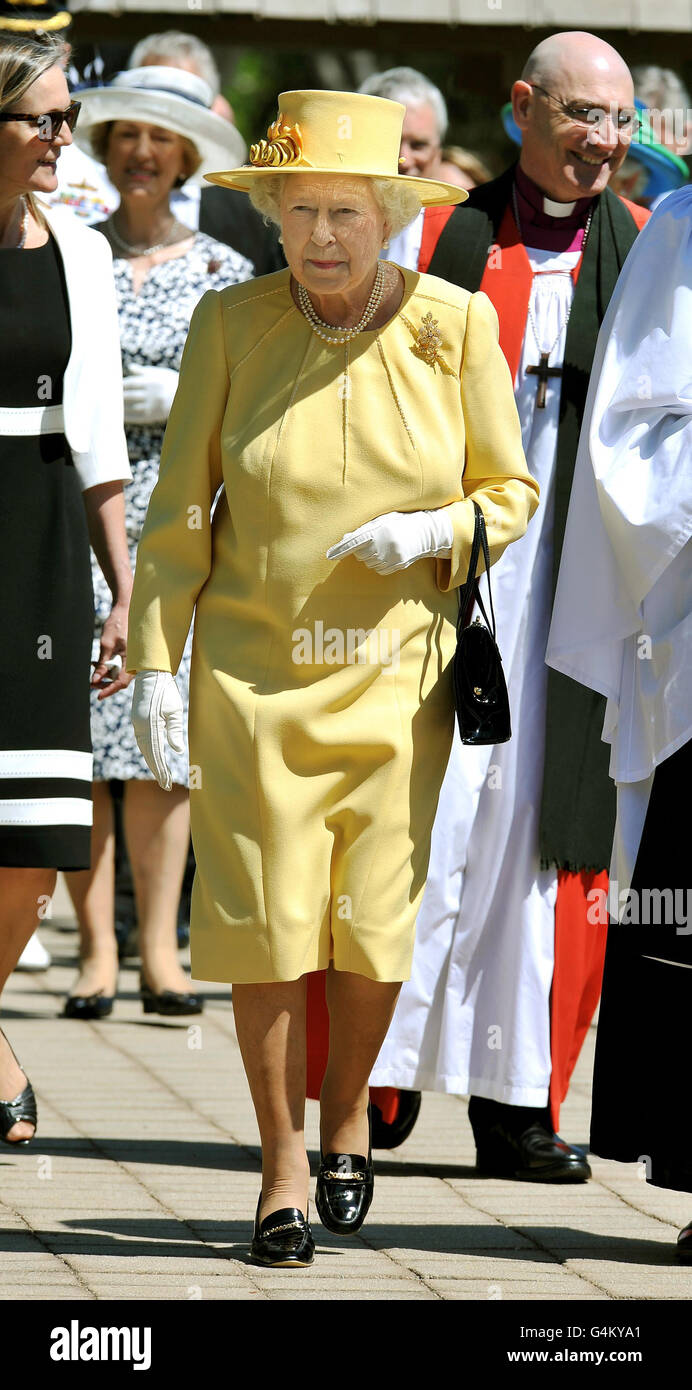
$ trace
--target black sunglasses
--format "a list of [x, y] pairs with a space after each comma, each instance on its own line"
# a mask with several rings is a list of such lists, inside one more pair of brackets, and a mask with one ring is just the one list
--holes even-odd
[[6, 112], [0, 113], [0, 122], [17, 121], [32, 123], [38, 127], [38, 137], [47, 142], [55, 140], [66, 122], [70, 131], [74, 130], [81, 107], [81, 102], [73, 101], [65, 111], [53, 111], [39, 115]]

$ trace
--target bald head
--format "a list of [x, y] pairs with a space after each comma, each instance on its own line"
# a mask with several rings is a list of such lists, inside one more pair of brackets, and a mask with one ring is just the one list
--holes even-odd
[[550, 199], [565, 202], [600, 194], [626, 157], [634, 128], [634, 94], [631, 74], [620, 54], [608, 43], [589, 32], [571, 31], [551, 35], [534, 49], [512, 91], [513, 117], [522, 134], [521, 166]]
[[619, 85], [623, 83], [632, 89], [629, 100], [633, 100], [632, 78], [627, 65], [615, 48], [595, 35], [585, 31], [566, 31], [550, 36], [539, 43], [529, 56], [522, 73], [522, 81], [530, 83], [537, 83], [550, 89], [551, 84], [566, 84], [578, 87], [580, 81], [590, 79], [613, 80]]

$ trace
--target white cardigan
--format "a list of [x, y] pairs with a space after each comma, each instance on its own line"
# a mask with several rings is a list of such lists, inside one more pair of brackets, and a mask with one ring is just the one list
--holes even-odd
[[63, 262], [70, 309], [72, 346], [63, 382], [64, 431], [83, 490], [98, 484], [131, 478], [123, 420], [122, 369], [118, 317], [110, 248], [103, 235], [84, 226], [72, 212], [41, 203], [41, 207], [58, 247]]

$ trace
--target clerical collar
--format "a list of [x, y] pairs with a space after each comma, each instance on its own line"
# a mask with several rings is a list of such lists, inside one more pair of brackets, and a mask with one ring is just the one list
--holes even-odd
[[537, 184], [517, 165], [515, 169], [515, 180], [517, 203], [523, 241], [527, 245], [540, 249], [553, 251], [557, 253], [581, 250], [585, 226], [593, 201], [592, 197], [578, 199], [573, 204], [557, 204], [546, 196]]

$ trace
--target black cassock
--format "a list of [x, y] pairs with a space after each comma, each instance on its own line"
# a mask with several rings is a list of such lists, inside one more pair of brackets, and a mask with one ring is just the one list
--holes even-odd
[[655, 903], [642, 890], [666, 890], [668, 913], [679, 920], [643, 925], [610, 922], [597, 1038], [592, 1098], [591, 1150], [599, 1156], [624, 1162], [642, 1161], [649, 1183], [692, 1193], [692, 1106], [689, 1101], [692, 1070], [692, 933], [692, 921], [687, 920], [690, 838], [687, 807], [692, 769], [692, 743], [688, 743], [657, 767], [631, 886], [640, 916], [649, 902], [648, 916], [654, 919]]

